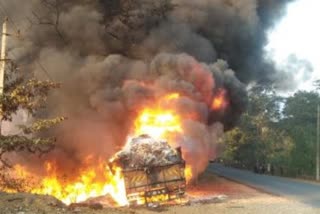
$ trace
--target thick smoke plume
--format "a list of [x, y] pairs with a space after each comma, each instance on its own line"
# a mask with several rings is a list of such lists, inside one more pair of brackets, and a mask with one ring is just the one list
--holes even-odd
[[[289, 1], [267, 0], [132, 0], [102, 0], [98, 1], [78, 0], [36, 0], [30, 1], [12, 0], [0, 0], [2, 17], [10, 15], [11, 32], [15, 32], [20, 29], [20, 39], [10, 39], [9, 56], [17, 62], [25, 75], [35, 75], [39, 78], [50, 79], [62, 83], [62, 88], [50, 96], [48, 110], [46, 114], [50, 116], [61, 115], [67, 116], [68, 120], [53, 132], [57, 137], [57, 148], [46, 158], [55, 159], [63, 169], [76, 169], [88, 155], [107, 159], [121, 148], [125, 142], [138, 109], [146, 104], [151, 103], [159, 96], [171, 92], [177, 92], [184, 95], [175, 102], [175, 109], [184, 114], [193, 113], [197, 115], [196, 119], [183, 121], [185, 135], [177, 138], [177, 142], [182, 148], [187, 163], [191, 165], [195, 175], [202, 172], [210, 159], [215, 157], [217, 140], [225, 130], [232, 128], [246, 106], [246, 95], [245, 84], [253, 82], [262, 83], [278, 83], [278, 74], [274, 67], [263, 60], [263, 47], [266, 41], [266, 32], [282, 14], [284, 6]], [[221, 89], [225, 90], [228, 104], [224, 111], [214, 111], [209, 108], [212, 99]]]

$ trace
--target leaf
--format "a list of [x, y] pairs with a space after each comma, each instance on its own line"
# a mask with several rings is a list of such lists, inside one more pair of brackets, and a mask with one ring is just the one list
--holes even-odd
[[66, 120], [66, 117], [56, 117], [58, 118], [50, 119], [44, 119], [38, 120], [35, 122], [30, 126], [20, 126], [20, 127], [23, 131], [25, 134], [29, 134], [38, 132], [46, 130], [60, 123], [65, 120]]

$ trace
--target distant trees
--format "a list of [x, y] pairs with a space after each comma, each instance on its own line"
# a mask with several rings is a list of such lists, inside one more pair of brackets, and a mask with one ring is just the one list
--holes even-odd
[[285, 98], [278, 97], [271, 88], [253, 88], [249, 94], [249, 107], [246, 113], [242, 116], [237, 128], [227, 133], [225, 137], [226, 149], [222, 157], [228, 162], [252, 169], [256, 163], [263, 164], [272, 164], [277, 167], [282, 169], [285, 174], [291, 176], [304, 175], [313, 176], [315, 171], [316, 121], [317, 104], [320, 103], [320, 98], [318, 93], [300, 91], [289, 97]]
[[313, 175], [315, 167], [316, 130], [317, 116], [317, 105], [320, 101], [319, 95], [315, 92], [304, 92], [300, 91], [295, 94], [291, 97], [287, 98], [283, 112], [284, 117], [281, 123], [282, 128], [294, 139], [294, 147], [290, 156], [288, 168], [297, 168], [298, 172], [290, 172], [294, 174], [295, 173]]
[[315, 85], [316, 90], [320, 90], [320, 78], [318, 81], [317, 79], [314, 83], [314, 87]]

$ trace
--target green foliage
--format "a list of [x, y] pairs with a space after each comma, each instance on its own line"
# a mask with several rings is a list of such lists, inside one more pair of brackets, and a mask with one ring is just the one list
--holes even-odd
[[316, 89], [316, 90], [320, 90], [320, 80], [316, 80], [314, 83], [314, 85]]
[[294, 139], [295, 145], [293, 149], [292, 153], [290, 157], [289, 168], [294, 167], [301, 171], [310, 175], [313, 175], [315, 170], [315, 157], [316, 128], [317, 118], [316, 120], [317, 110], [317, 106], [320, 102], [319, 94], [315, 92], [304, 92], [300, 91], [295, 94], [287, 99], [283, 112], [284, 117], [281, 123], [281, 127]]
[[315, 92], [308, 92], [300, 91], [289, 97], [285, 98], [278, 97], [271, 88], [253, 88], [249, 93], [249, 106], [247, 112], [243, 114], [237, 128], [226, 133], [225, 139], [226, 149], [222, 158], [228, 162], [251, 169], [256, 163], [265, 164], [269, 163], [279, 168], [283, 168], [286, 175], [293, 176], [304, 175], [313, 176], [315, 171], [315, 151], [317, 106], [320, 102], [319, 94]]
[[11, 167], [10, 163], [6, 160], [5, 160], [4, 156], [6, 153], [13, 152], [20, 152], [25, 151], [29, 152], [33, 154], [37, 154], [35, 153], [41, 154], [49, 152], [54, 146], [54, 141], [56, 140], [49, 138], [31, 138], [24, 136], [13, 135], [11, 136], [0, 136], [0, 143], [1, 141], [0, 148], [1, 148], [0, 155], [0, 160], [2, 164], [2, 168]]
[[59, 84], [48, 81], [42, 81], [34, 79], [27, 79], [18, 73], [17, 72], [17, 67], [12, 63], [6, 71], [4, 92], [0, 97], [0, 115], [2, 121], [12, 121], [12, 116], [19, 110], [25, 111], [34, 118], [34, 122], [26, 125], [20, 125], [23, 134], [6, 136], [0, 135], [0, 168], [10, 168], [11, 166], [8, 160], [5, 159], [5, 155], [12, 152], [28, 152], [34, 154], [42, 154], [51, 150], [54, 146], [55, 139], [52, 137], [44, 137], [43, 132], [65, 120], [65, 117], [49, 118], [39, 118], [39, 112], [46, 108], [47, 97], [52, 89], [58, 89]]
[[10, 88], [6, 90], [4, 94], [0, 98], [0, 100], [2, 107], [0, 111], [3, 120], [11, 120], [13, 114], [17, 112], [19, 108], [26, 110], [32, 114], [36, 113], [39, 109], [45, 106], [46, 99], [48, 94], [51, 89], [58, 88], [60, 85], [49, 81], [41, 81], [33, 79], [27, 81], [23, 83], [16, 85], [10, 85]]
[[66, 119], [65, 117], [56, 117], [58, 118], [50, 119], [41, 119], [36, 121], [30, 126], [20, 126], [25, 134], [28, 134], [37, 133], [37, 132], [46, 130], [60, 123]]

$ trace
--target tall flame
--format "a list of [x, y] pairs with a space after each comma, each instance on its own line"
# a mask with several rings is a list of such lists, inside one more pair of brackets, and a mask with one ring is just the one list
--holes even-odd
[[[182, 120], [181, 116], [173, 109], [168, 109], [161, 104], [172, 101], [177, 99], [182, 96], [178, 93], [171, 93], [159, 98], [156, 103], [155, 101], [154, 106], [149, 106], [141, 110], [136, 119], [134, 123], [134, 135], [148, 134], [150, 136], [156, 139], [162, 139], [167, 140], [169, 144], [173, 143], [170, 138], [170, 134], [179, 133], [179, 134], [183, 133]], [[188, 164], [185, 169], [185, 174], [187, 181], [191, 180], [192, 176], [192, 172], [191, 168]]]
[[[117, 205], [122, 206], [127, 205], [128, 203], [126, 196], [124, 180], [121, 171], [121, 167], [115, 167], [112, 173], [110, 168], [102, 162], [95, 167], [91, 167], [81, 170], [81, 175], [71, 179], [71, 178], [61, 176], [57, 169], [57, 166], [55, 162], [45, 162], [46, 176], [40, 181], [40, 185], [37, 187], [32, 189], [30, 192], [35, 194], [50, 195], [55, 197], [68, 205], [74, 203], [82, 202], [90, 198], [106, 195], [111, 195]], [[15, 174], [20, 178], [31, 179], [35, 176], [22, 166], [17, 164], [15, 167]], [[14, 192], [9, 190], [8, 192]]]
[[177, 99], [181, 96], [177, 93], [171, 93], [160, 98], [153, 106], [149, 106], [141, 110], [138, 115], [134, 123], [134, 128], [133, 135], [135, 136], [143, 134], [147, 134], [156, 139], [168, 139], [168, 134], [173, 133], [181, 133], [183, 132], [181, 119], [179, 115], [175, 111], [171, 109], [167, 109], [160, 104], [176, 99]]
[[[62, 201], [66, 204], [85, 201], [86, 199], [110, 194], [117, 203], [119, 205], [126, 205], [127, 201], [125, 191], [124, 181], [121, 174], [121, 168], [116, 168], [113, 175], [108, 168], [102, 164], [97, 168], [93, 168], [82, 171], [81, 175], [72, 182], [63, 183], [55, 171], [55, 166], [51, 162], [46, 163], [48, 176], [42, 180], [42, 184], [40, 188], [32, 190], [32, 193], [50, 195], [54, 196]], [[99, 177], [103, 177], [102, 181]], [[99, 175], [96, 173], [103, 173]]]
[[[93, 160], [92, 155], [83, 160], [84, 164], [79, 164], [79, 168], [80, 175], [71, 178], [63, 176], [63, 173], [58, 170], [57, 164], [53, 161], [44, 163], [45, 172], [46, 172], [44, 177], [40, 179], [40, 185], [29, 192], [37, 194], [51, 195], [57, 198], [67, 204], [82, 202], [90, 198], [106, 195], [110, 195], [119, 206], [127, 205], [128, 203], [126, 195], [125, 185], [121, 167], [117, 167], [110, 169], [106, 160]], [[171, 143], [169, 137], [171, 133], [183, 133], [182, 122], [181, 116], [176, 112], [174, 108], [170, 108], [171, 102], [179, 98], [181, 94], [175, 93], [171, 93], [161, 97], [155, 102], [153, 104], [140, 109], [133, 125], [132, 135], [135, 136], [143, 134], [147, 134], [156, 139], [164, 139]], [[33, 175], [25, 168], [19, 165], [18, 164], [15, 168], [16, 175], [21, 178], [33, 177]], [[187, 175], [190, 176], [191, 171], [186, 169]]]

